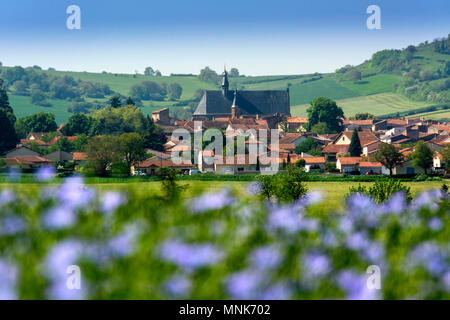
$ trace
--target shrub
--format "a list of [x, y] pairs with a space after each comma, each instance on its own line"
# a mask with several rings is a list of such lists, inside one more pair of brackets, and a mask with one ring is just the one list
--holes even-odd
[[287, 166], [287, 173], [279, 173], [275, 175], [261, 175], [256, 178], [260, 183], [262, 188], [261, 193], [262, 196], [268, 199], [275, 199], [281, 202], [287, 202], [294, 201], [302, 197], [308, 192], [308, 188], [304, 183], [306, 180], [306, 176], [304, 170], [295, 166]]
[[412, 199], [410, 188], [404, 185], [398, 180], [388, 179], [390, 180], [382, 180], [376, 181], [373, 185], [369, 187], [360, 185], [357, 187], [350, 187], [349, 194], [358, 193], [363, 193], [368, 195], [375, 199], [379, 204], [387, 200], [394, 194], [398, 192], [404, 192], [408, 200]]

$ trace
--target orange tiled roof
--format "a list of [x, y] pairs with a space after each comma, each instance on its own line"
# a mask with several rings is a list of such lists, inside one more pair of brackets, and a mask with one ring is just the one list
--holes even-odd
[[288, 123], [299, 123], [303, 124], [308, 123], [308, 118], [306, 117], [288, 117], [287, 120]]
[[348, 152], [349, 146], [350, 145], [336, 145], [332, 143], [329, 143], [322, 151], [322, 153], [344, 153]]
[[379, 162], [361, 162], [359, 163], [360, 167], [382, 167], [382, 164]]
[[169, 167], [173, 168], [182, 167], [191, 167], [193, 166], [191, 160], [183, 160], [182, 163], [176, 163], [171, 160], [160, 160], [155, 157], [153, 157], [137, 163], [135, 166], [139, 168], [148, 168], [153, 166], [154, 167]]
[[363, 158], [359, 157], [341, 157], [336, 161], [339, 161], [341, 165], [353, 165], [358, 164], [361, 160]]
[[74, 152], [73, 155], [73, 160], [76, 161], [86, 161], [88, 159], [87, 154], [88, 153], [82, 152]]
[[16, 157], [6, 158], [4, 159], [7, 164], [10, 165], [30, 165], [47, 164], [51, 161], [47, 159], [39, 156], [14, 156]]

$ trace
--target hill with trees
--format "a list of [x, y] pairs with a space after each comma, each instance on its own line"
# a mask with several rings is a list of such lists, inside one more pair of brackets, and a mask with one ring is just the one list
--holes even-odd
[[[450, 36], [402, 49], [389, 49], [374, 53], [371, 59], [355, 66], [345, 66], [330, 74], [318, 74], [267, 76], [246, 76], [241, 74], [237, 68], [229, 68], [230, 88], [240, 90], [283, 90], [290, 87], [292, 114], [306, 116], [307, 105], [319, 95], [335, 100], [347, 116], [351, 116], [358, 112], [365, 111], [377, 115], [401, 115], [410, 116], [416, 113], [436, 112], [448, 108], [450, 101]], [[66, 122], [71, 115], [79, 113], [93, 113], [109, 104], [111, 98], [118, 96], [124, 105], [129, 97], [137, 107], [146, 115], [165, 106], [170, 108], [172, 116], [178, 119], [188, 119], [192, 114], [204, 90], [214, 90], [220, 87], [220, 73], [206, 66], [197, 74], [173, 74], [165, 77], [157, 68], [148, 67], [140, 74], [118, 74], [105, 72], [99, 73], [57, 71], [52, 68], [45, 70], [38, 66], [26, 67], [8, 67], [0, 64], [0, 74], [10, 98], [10, 103], [19, 118], [35, 113], [50, 112], [54, 114], [57, 123]]]

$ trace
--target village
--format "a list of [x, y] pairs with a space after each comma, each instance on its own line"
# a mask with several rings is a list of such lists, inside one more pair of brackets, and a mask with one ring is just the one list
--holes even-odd
[[[158, 169], [164, 167], [174, 169], [184, 175], [205, 174], [228, 175], [269, 173], [280, 170], [285, 170], [287, 165], [295, 165], [304, 168], [306, 172], [321, 174], [382, 175], [410, 176], [424, 174], [439, 175], [444, 176], [449, 174], [449, 168], [445, 165], [443, 149], [450, 148], [450, 124], [419, 118], [408, 118], [372, 119], [358, 120], [346, 118], [341, 119], [341, 132], [329, 134], [307, 131], [308, 117], [290, 117], [289, 91], [245, 91], [229, 90], [228, 76], [225, 70], [220, 91], [206, 91], [190, 121], [178, 121], [170, 117], [169, 108], [153, 111], [151, 121], [164, 132], [166, 139], [163, 150], [145, 149], [145, 159], [132, 162], [130, 175], [141, 176], [153, 176], [158, 174]], [[6, 152], [3, 160], [6, 166], [30, 171], [43, 166], [54, 166], [60, 170], [81, 172], [86, 164], [91, 160], [87, 152], [68, 152], [61, 150], [55, 150], [49, 153], [44, 152], [64, 138], [71, 144], [77, 139], [76, 135], [65, 137], [61, 132], [62, 124], [54, 137], [50, 140], [43, 138], [49, 133], [41, 132], [31, 132], [13, 149]], [[246, 134], [246, 155], [238, 160], [238, 154], [224, 156], [213, 151], [194, 148], [189, 160], [181, 163], [174, 161], [173, 155], [189, 149], [182, 137], [178, 137], [176, 132], [181, 130], [190, 134], [203, 134], [210, 129], [218, 129], [225, 135], [230, 134], [234, 137]], [[269, 144], [264, 153], [272, 152], [277, 148], [276, 171], [271, 163], [260, 162], [261, 153], [249, 156], [248, 145], [261, 143], [256, 132], [266, 131], [270, 134], [270, 130], [278, 130], [279, 140], [277, 146]], [[414, 162], [418, 145], [428, 153], [428, 160], [421, 165]], [[393, 146], [395, 162], [390, 161], [389, 156], [380, 151], [381, 147], [388, 145]], [[214, 161], [206, 161], [209, 156]]]

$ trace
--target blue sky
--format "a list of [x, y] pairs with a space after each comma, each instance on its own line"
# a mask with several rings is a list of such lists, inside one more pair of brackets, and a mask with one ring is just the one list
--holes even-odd
[[[282, 74], [294, 74], [318, 72], [331, 72], [345, 64], [358, 64], [369, 58], [376, 51], [387, 48], [400, 48], [447, 35], [450, 31], [450, 0], [411, 1], [401, 0], [314, 0], [230, 0], [226, 1], [210, 0], [139, 0], [116, 1], [96, 0], [2, 0], [0, 6], [0, 60], [5, 65], [39, 65], [45, 68], [52, 67], [62, 70], [127, 73], [142, 72], [147, 65], [160, 69], [164, 74], [177, 73], [198, 73], [201, 68], [207, 65], [219, 71], [226, 65], [239, 68], [242, 73], [249, 75]], [[81, 8], [81, 30], [67, 30], [66, 25], [66, 8], [73, 3]], [[382, 30], [368, 30], [366, 26], [367, 7], [373, 4], [381, 8]]]

